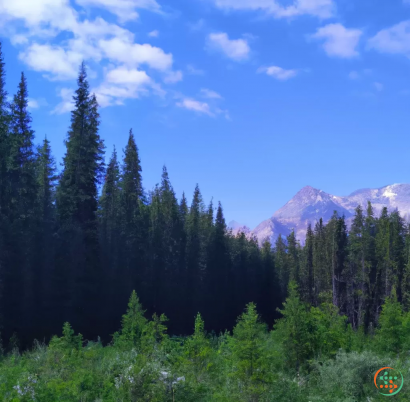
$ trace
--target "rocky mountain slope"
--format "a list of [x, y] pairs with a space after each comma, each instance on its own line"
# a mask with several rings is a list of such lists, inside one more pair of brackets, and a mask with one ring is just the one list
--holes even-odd
[[354, 210], [359, 204], [365, 209], [369, 200], [372, 203], [376, 217], [385, 206], [391, 211], [398, 209], [404, 218], [408, 220], [410, 216], [410, 184], [394, 184], [377, 189], [364, 189], [358, 190], [347, 196], [343, 197], [332, 195], [320, 190], [307, 186], [302, 189], [287, 203], [280, 209], [274, 213], [272, 217], [264, 221], [253, 230], [236, 222], [229, 223], [233, 233], [243, 232], [249, 236], [255, 236], [260, 243], [267, 238], [272, 242], [275, 242], [279, 235], [286, 236], [294, 229], [298, 239], [303, 243], [305, 238], [307, 227], [310, 221], [313, 227], [321, 217], [326, 224], [336, 210], [340, 216], [344, 214], [349, 225], [354, 215]]

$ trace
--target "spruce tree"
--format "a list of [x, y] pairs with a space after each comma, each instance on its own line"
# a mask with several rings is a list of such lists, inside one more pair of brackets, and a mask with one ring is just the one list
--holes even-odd
[[195, 189], [193, 198], [186, 223], [187, 240], [186, 257], [186, 272], [185, 276], [186, 280], [186, 298], [185, 302], [186, 314], [186, 319], [190, 320], [198, 309], [200, 291], [200, 287], [203, 277], [205, 265], [204, 252], [204, 235], [201, 220], [204, 213], [204, 207], [201, 193], [198, 184]]
[[[38, 201], [36, 214], [37, 220], [36, 225], [37, 229], [36, 242], [37, 257], [36, 259], [37, 273], [34, 278], [33, 285], [33, 291], [35, 294], [35, 303], [37, 307], [37, 315], [36, 322], [43, 321], [43, 325], [39, 325], [43, 330], [41, 335], [45, 337], [50, 330], [48, 326], [51, 320], [50, 306], [52, 302], [50, 298], [52, 284], [50, 279], [53, 271], [55, 244], [53, 236], [56, 222], [56, 210], [55, 203], [57, 175], [55, 162], [51, 152], [50, 142], [45, 138], [41, 146], [37, 147], [37, 153], [36, 174], [38, 186]], [[44, 322], [47, 322], [47, 326], [45, 327]]]
[[[75, 327], [88, 329], [91, 333], [98, 334], [97, 305], [101, 296], [99, 284], [101, 277], [99, 255], [99, 242], [97, 230], [98, 223], [97, 216], [97, 193], [104, 169], [104, 147], [103, 142], [98, 133], [99, 122], [98, 105], [95, 95], [90, 94], [85, 65], [84, 62], [80, 68], [78, 79], [78, 87], [73, 98], [75, 103], [74, 109], [71, 113], [71, 123], [65, 143], [67, 150], [63, 160], [63, 170], [57, 192], [57, 209], [60, 228], [59, 238], [60, 242], [56, 273], [58, 280], [56, 288], [62, 292], [56, 297], [63, 302], [62, 297], [67, 297], [71, 305], [65, 306], [69, 316], [74, 318], [70, 322], [79, 322]], [[69, 286], [66, 290], [59, 288]]]
[[120, 170], [115, 146], [113, 152], [108, 164], [104, 184], [99, 202], [99, 210], [100, 230], [102, 262], [104, 270], [104, 282], [103, 286], [106, 297], [105, 303], [106, 315], [109, 323], [111, 318], [112, 326], [116, 325], [116, 318], [120, 312], [123, 299], [120, 295], [122, 290], [121, 285], [122, 273], [120, 263], [119, 264], [121, 243], [120, 206], [121, 195], [120, 182]]
[[349, 241], [349, 258], [350, 274], [348, 278], [349, 287], [348, 294], [348, 306], [347, 311], [352, 323], [353, 327], [357, 328], [363, 325], [365, 321], [365, 316], [368, 293], [368, 285], [369, 281], [368, 277], [368, 273], [365, 260], [365, 245], [364, 224], [365, 220], [362, 208], [360, 205], [356, 209], [354, 219], [350, 230]]
[[145, 256], [145, 251], [147, 246], [146, 213], [144, 206], [145, 198], [142, 183], [142, 179], [141, 174], [142, 170], [138, 150], [133, 133], [131, 128], [128, 140], [124, 153], [121, 176], [121, 187], [122, 191], [121, 204], [121, 237], [123, 245], [121, 255], [124, 272], [123, 276], [126, 295], [130, 292], [132, 288], [137, 288], [137, 291], [142, 292], [137, 284], [142, 282], [141, 279], [144, 274]]
[[8, 285], [5, 283], [8, 270], [7, 245], [9, 223], [8, 214], [9, 203], [8, 190], [7, 162], [8, 158], [9, 142], [9, 129], [10, 117], [9, 106], [7, 100], [7, 93], [5, 87], [5, 64], [3, 59], [2, 46], [0, 41], [0, 330], [4, 325], [4, 287]]
[[[27, 332], [33, 323], [33, 281], [37, 274], [35, 264], [35, 238], [36, 234], [35, 227], [37, 195], [36, 165], [33, 141], [34, 137], [34, 131], [31, 127], [31, 116], [28, 110], [28, 95], [27, 82], [23, 72], [11, 106], [11, 113], [8, 158], [8, 174], [9, 207], [7, 212], [10, 223], [10, 257], [13, 262], [9, 271], [10, 279], [7, 289], [11, 293], [7, 298], [13, 304], [7, 309], [13, 317], [15, 332], [19, 335], [19, 328], [25, 328], [23, 332]], [[20, 335], [23, 345], [25, 341]]]

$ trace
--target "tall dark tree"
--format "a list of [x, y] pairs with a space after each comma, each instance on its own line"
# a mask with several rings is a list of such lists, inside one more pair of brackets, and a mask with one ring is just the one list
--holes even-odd
[[128, 142], [124, 152], [124, 157], [122, 166], [121, 183], [122, 192], [121, 207], [121, 222], [122, 228], [121, 233], [123, 248], [121, 253], [123, 258], [122, 263], [124, 271], [123, 280], [124, 278], [125, 293], [130, 293], [132, 289], [136, 289], [138, 293], [143, 294], [141, 287], [142, 278], [146, 259], [145, 251], [147, 246], [147, 233], [144, 223], [147, 217], [147, 213], [144, 207], [145, 200], [141, 174], [142, 170], [138, 150], [133, 133], [131, 128], [129, 135]]
[[7, 213], [10, 224], [10, 236], [9, 259], [14, 262], [8, 268], [9, 280], [7, 286], [7, 302], [12, 304], [6, 309], [10, 314], [10, 319], [13, 324], [8, 323], [17, 333], [22, 329], [26, 334], [30, 331], [33, 324], [33, 281], [36, 274], [34, 265], [35, 255], [35, 219], [37, 196], [36, 166], [34, 146], [33, 147], [34, 131], [31, 127], [31, 116], [28, 110], [28, 95], [27, 82], [23, 72], [11, 106], [8, 164], [7, 168], [9, 200], [9, 206]]
[[[33, 283], [33, 291], [35, 295], [36, 317], [36, 322], [40, 322], [45, 315], [45, 321], [48, 325], [51, 319], [50, 306], [51, 302], [48, 298], [51, 292], [51, 276], [53, 271], [54, 255], [55, 246], [53, 233], [54, 233], [56, 221], [56, 208], [55, 203], [57, 178], [58, 179], [55, 162], [51, 152], [50, 142], [45, 138], [42, 144], [37, 150], [37, 157], [36, 172], [38, 187], [38, 202], [36, 216], [37, 220], [36, 225], [37, 230], [36, 239], [36, 247], [37, 253], [36, 264], [37, 268]], [[45, 325], [41, 325], [43, 331], [39, 331], [44, 338], [50, 331], [50, 327], [45, 328]]]
[[118, 313], [119, 315], [122, 302], [121, 291], [123, 291], [121, 285], [121, 277], [122, 273], [120, 263], [121, 232], [120, 217], [121, 219], [120, 208], [121, 193], [120, 184], [120, 170], [115, 146], [112, 155], [108, 164], [103, 188], [99, 203], [100, 232], [102, 263], [104, 267], [104, 281], [103, 286], [106, 297], [105, 307], [107, 319], [112, 321], [113, 330], [117, 324]]
[[64, 282], [69, 286], [68, 293], [64, 291], [60, 294], [71, 302], [67, 307], [68, 316], [78, 329], [86, 329], [91, 333], [97, 334], [99, 329], [97, 315], [100, 292], [100, 284], [101, 275], [99, 258], [100, 254], [97, 228], [98, 224], [97, 213], [97, 193], [104, 171], [104, 144], [98, 133], [99, 123], [98, 104], [95, 96], [90, 94], [84, 62], [80, 68], [78, 80], [78, 87], [73, 98], [75, 103], [71, 116], [71, 124], [65, 144], [67, 148], [63, 164], [63, 170], [57, 192], [57, 205], [60, 228], [59, 236], [61, 240], [57, 264], [57, 276], [60, 280], [59, 286], [65, 287]]
[[187, 238], [186, 261], [186, 298], [185, 302], [186, 314], [186, 319], [191, 323], [197, 312], [200, 303], [199, 290], [202, 284], [205, 272], [205, 268], [204, 237], [203, 228], [201, 224], [204, 211], [203, 199], [198, 184], [195, 189], [193, 198], [187, 218], [186, 225]]
[[305, 301], [313, 305], [315, 304], [314, 295], [314, 289], [315, 285], [314, 280], [313, 252], [314, 242], [314, 234], [310, 223], [309, 222], [307, 229], [305, 246], [303, 250], [303, 258], [301, 274], [300, 283], [301, 281], [300, 289], [301, 295]]
[[9, 146], [9, 127], [10, 119], [9, 106], [7, 100], [7, 93], [5, 87], [5, 65], [2, 52], [2, 45], [0, 41], [0, 330], [3, 330], [4, 324], [4, 301], [5, 276], [8, 269], [8, 262], [7, 243], [9, 222], [7, 212], [9, 204], [8, 199], [8, 190], [7, 165]]
[[161, 313], [165, 312], [168, 317], [173, 317], [179, 306], [179, 298], [177, 294], [179, 290], [181, 275], [179, 268], [180, 236], [181, 228], [179, 208], [177, 200], [168, 175], [166, 167], [164, 165], [162, 176], [161, 185], [155, 189], [150, 208], [150, 244], [149, 248], [150, 252], [150, 259], [149, 292], [153, 310]]

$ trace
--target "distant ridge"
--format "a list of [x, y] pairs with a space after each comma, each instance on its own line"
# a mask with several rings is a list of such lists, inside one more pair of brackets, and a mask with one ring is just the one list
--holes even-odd
[[[335, 209], [340, 216], [345, 215], [349, 227], [356, 208], [359, 204], [365, 209], [369, 200], [371, 202], [376, 216], [380, 214], [383, 207], [387, 207], [390, 212], [397, 209], [405, 219], [409, 220], [410, 212], [410, 184], [393, 184], [376, 189], [367, 188], [358, 190], [345, 197], [335, 196], [309, 186], [304, 187], [290, 200], [281, 208], [274, 213], [272, 217], [262, 222], [253, 230], [234, 221], [228, 224], [234, 234], [243, 232], [249, 236], [255, 236], [261, 244], [267, 238], [274, 244], [279, 235], [286, 236], [294, 229], [297, 238], [303, 243], [305, 239], [307, 227], [310, 222], [313, 226], [322, 217], [325, 223], [329, 221]], [[232, 223], [238, 224], [234, 227], [230, 225]]]

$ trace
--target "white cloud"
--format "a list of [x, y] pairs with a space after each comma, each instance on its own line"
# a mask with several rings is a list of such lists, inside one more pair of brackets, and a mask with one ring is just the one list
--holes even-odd
[[153, 37], [157, 37], [159, 36], [159, 32], [158, 30], [154, 30], [154, 31], [149, 32], [148, 36]]
[[236, 61], [240, 61], [248, 59], [250, 51], [250, 48], [247, 41], [243, 39], [230, 40], [226, 33], [215, 33], [208, 35], [208, 46], [213, 49], [217, 50], [225, 54], [229, 58]]
[[360, 76], [358, 72], [356, 71], [351, 71], [348, 76], [350, 78], [348, 79], [355, 80], [356, 80], [360, 78]]
[[100, 86], [94, 89], [98, 102], [101, 107], [106, 107], [112, 105], [122, 105], [126, 99], [136, 99], [143, 95], [148, 95], [151, 89], [155, 92], [157, 84], [151, 79], [145, 71], [134, 69], [130, 69], [124, 66], [123, 66], [110, 70], [106, 73], [105, 80]]
[[137, 19], [139, 16], [137, 9], [144, 9], [156, 12], [159, 12], [161, 9], [160, 5], [154, 0], [75, 0], [78, 5], [84, 6], [88, 6], [95, 7], [107, 10], [118, 17], [120, 21], [124, 22]]
[[287, 70], [277, 66], [271, 66], [269, 67], [263, 67], [259, 68], [257, 72], [260, 73], [265, 73], [268, 75], [280, 80], [284, 81], [294, 77], [297, 75], [298, 71], [293, 69]]
[[345, 58], [351, 58], [355, 57], [359, 54], [356, 49], [363, 31], [356, 29], [348, 29], [338, 22], [334, 24], [330, 24], [323, 27], [319, 28], [315, 34], [311, 36], [313, 39], [324, 40], [323, 47], [326, 53], [330, 56]]
[[142, 71], [134, 69], [130, 70], [122, 67], [109, 71], [106, 76], [106, 80], [111, 83], [118, 84], [131, 84], [129, 83], [140, 85], [149, 83], [151, 80], [145, 71]]
[[28, 108], [31, 109], [36, 109], [40, 107], [40, 106], [37, 100], [35, 99], [29, 98], [28, 101]]
[[304, 15], [309, 15], [321, 18], [329, 18], [333, 16], [336, 8], [334, 0], [291, 0], [291, 4], [287, 6], [282, 6], [278, 0], [212, 0], [216, 6], [222, 9], [233, 10], [256, 11], [262, 11], [276, 18], [289, 18]]
[[194, 66], [192, 65], [187, 65], [187, 72], [192, 75], [204, 75], [205, 73], [206, 72], [200, 69], [198, 69]]
[[177, 106], [183, 108], [193, 111], [211, 116], [214, 116], [214, 113], [211, 112], [210, 107], [208, 103], [202, 102], [189, 98], [185, 98], [179, 102], [178, 101]]
[[172, 71], [168, 73], [167, 74], [164, 78], [164, 82], [172, 84], [183, 80], [183, 74], [182, 72], [178, 70], [179, 71]]
[[381, 91], [384, 89], [384, 85], [378, 82], [374, 82], [374, 84], [373, 84], [376, 90], [380, 92]]
[[54, 109], [51, 113], [54, 114], [61, 114], [69, 112], [73, 110], [73, 104], [74, 106], [73, 100], [74, 90], [70, 88], [63, 88], [59, 90], [58, 94], [59, 96], [62, 100]]
[[78, 72], [78, 67], [82, 60], [82, 55], [79, 53], [71, 51], [67, 51], [60, 47], [48, 45], [42, 45], [35, 43], [19, 54], [19, 58], [34, 70], [37, 71], [52, 74], [51, 76], [47, 75], [50, 79], [72, 79], [76, 77]]
[[222, 96], [218, 93], [212, 90], [206, 89], [207, 88], [202, 88], [201, 91], [201, 96], [205, 98], [212, 99], [222, 99]]
[[[121, 104], [127, 99], [133, 99], [152, 94], [163, 97], [166, 93], [159, 83], [155, 81], [155, 70], [160, 72], [159, 78], [163, 78], [165, 83], [173, 83], [181, 80], [183, 76], [182, 71], [173, 71], [173, 55], [160, 48], [145, 43], [136, 43], [134, 33], [114, 23], [110, 23], [100, 17], [90, 20], [86, 19], [84, 10], [77, 11], [70, 4], [75, 1], [80, 6], [98, 7], [118, 16], [121, 21], [131, 20], [138, 17], [137, 9], [145, 9], [156, 12], [162, 12], [159, 4], [154, 0], [73, 0], [0, 0], [0, 34], [10, 37], [12, 43], [20, 48], [19, 58], [32, 69], [41, 73], [49, 80], [74, 80], [78, 74], [78, 67], [83, 60], [88, 64], [93, 62], [105, 65], [103, 78], [92, 89], [102, 107]], [[53, 109], [52, 113], [65, 113], [73, 109], [72, 97], [74, 92], [71, 88], [63, 87], [57, 92], [62, 101]], [[90, 79], [99, 78], [92, 65], [88, 69]], [[29, 107], [34, 108], [41, 105], [37, 100], [33, 100]], [[150, 36], [158, 35], [158, 31], [152, 31]]]
[[410, 19], [397, 24], [389, 28], [384, 29], [378, 32], [373, 38], [369, 39], [368, 43], [368, 47], [376, 50], [382, 53], [397, 54], [403, 54], [410, 58]]
[[171, 68], [173, 63], [173, 56], [164, 52], [161, 48], [155, 47], [149, 44], [138, 44], [116, 38], [107, 40], [102, 40], [98, 43], [105, 54], [105, 56], [112, 60], [130, 65], [134, 65], [146, 64], [152, 68], [163, 71]]
[[48, 105], [47, 101], [43, 98], [33, 99], [35, 98], [28, 98], [28, 108], [31, 109], [37, 109], [43, 106], [47, 106]]

